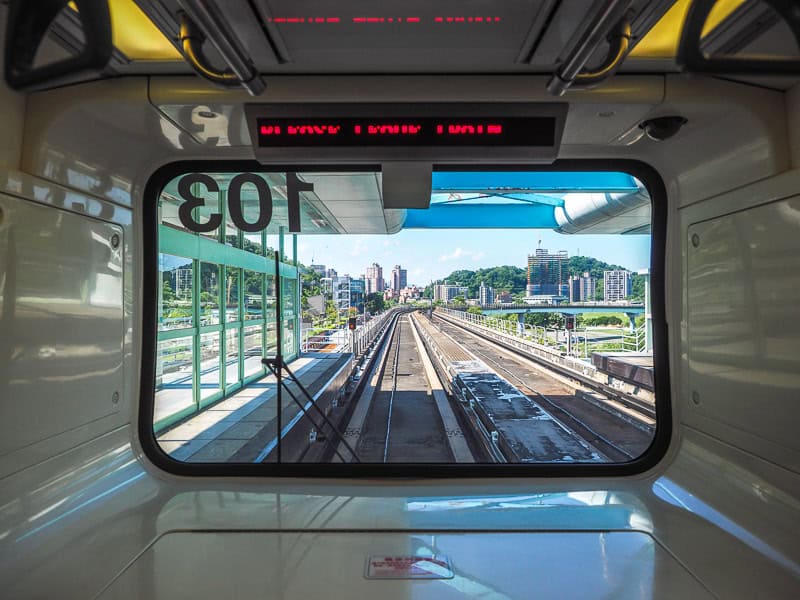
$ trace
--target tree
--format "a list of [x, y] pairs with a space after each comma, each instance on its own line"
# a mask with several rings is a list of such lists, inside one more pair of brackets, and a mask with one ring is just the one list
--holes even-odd
[[525, 313], [524, 320], [526, 324], [535, 326], [551, 328], [563, 328], [565, 324], [565, 318], [559, 313], [554, 313], [548, 312], [546, 313]]
[[470, 314], [475, 314], [479, 315], [482, 314], [482, 310], [479, 307], [475, 306], [470, 306], [467, 310], [466, 312]]
[[[595, 300], [603, 300], [604, 296], [604, 271], [615, 270], [630, 270], [619, 265], [611, 264], [590, 257], [582, 256], [573, 256], [568, 259], [567, 266], [567, 276], [580, 276], [587, 272], [596, 279], [595, 290]], [[629, 300], [633, 302], [644, 302], [645, 276], [633, 273], [631, 279], [631, 293]]]
[[644, 302], [645, 298], [645, 281], [646, 277], [635, 273], [632, 277], [631, 287], [632, 289], [630, 299], [633, 302]]
[[[495, 289], [496, 293], [502, 290], [524, 294], [527, 281], [527, 275], [525, 269], [507, 265], [482, 269], [476, 271], [466, 270], [456, 270], [446, 277], [436, 282], [438, 284], [460, 285], [468, 288], [468, 297], [477, 297], [479, 288], [481, 283]], [[426, 297], [432, 297], [432, 286], [426, 286], [426, 293], [430, 289], [430, 295], [423, 294]]]
[[201, 306], [208, 306], [217, 305], [218, 301], [216, 295], [209, 292], [204, 291], [200, 293], [200, 302]]
[[366, 310], [372, 314], [376, 314], [381, 312], [385, 309], [385, 304], [383, 294], [379, 292], [374, 292], [376, 293], [371, 293], [366, 296]]
[[167, 273], [164, 273], [165, 276], [163, 280], [162, 289], [162, 301], [165, 305], [175, 301], [176, 297], [174, 292], [171, 287], [169, 277]]
[[334, 322], [338, 319], [338, 312], [335, 304], [331, 299], [326, 302], [326, 311], [325, 315], [327, 320]]

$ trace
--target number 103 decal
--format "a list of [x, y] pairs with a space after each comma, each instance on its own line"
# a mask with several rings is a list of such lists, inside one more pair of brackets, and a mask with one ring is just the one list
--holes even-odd
[[[229, 184], [227, 194], [227, 206], [230, 217], [236, 227], [245, 232], [258, 232], [266, 229], [272, 220], [273, 212], [273, 203], [272, 196], [268, 183], [260, 176], [253, 173], [240, 173], [233, 177]], [[193, 193], [192, 186], [196, 184], [203, 185], [208, 192], [216, 193], [220, 191], [218, 183], [209, 175], [201, 173], [191, 173], [181, 178], [178, 184], [178, 192], [183, 201], [179, 207], [178, 214], [180, 222], [189, 230], [196, 233], [207, 233], [216, 229], [222, 224], [222, 214], [213, 212], [205, 223], [198, 222], [193, 215], [194, 209], [205, 205], [205, 199]], [[300, 180], [295, 172], [286, 172], [288, 216], [288, 229], [290, 233], [299, 233], [301, 229], [300, 208], [300, 191], [314, 191], [314, 185]], [[242, 205], [242, 189], [245, 184], [251, 184], [255, 188], [258, 205], [258, 218], [253, 222], [246, 221]]]

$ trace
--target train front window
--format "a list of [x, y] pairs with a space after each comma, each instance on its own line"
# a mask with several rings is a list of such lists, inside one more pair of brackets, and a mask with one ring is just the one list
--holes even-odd
[[200, 472], [305, 475], [459, 475], [484, 470], [489, 474], [575, 473], [575, 469], [636, 469], [649, 462], [666, 438], [663, 297], [663, 221], [660, 179], [646, 167], [633, 163], [617, 170], [501, 167], [490, 168], [434, 167], [427, 207], [385, 208], [381, 167], [271, 168], [252, 163], [177, 164], [160, 171], [151, 182], [148, 212], [151, 240], [145, 290], [151, 299], [149, 333], [152, 360], [143, 368], [142, 428], [147, 447], [161, 465]]

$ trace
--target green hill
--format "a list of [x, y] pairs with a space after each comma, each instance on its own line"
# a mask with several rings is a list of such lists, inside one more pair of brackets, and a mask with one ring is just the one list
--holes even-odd
[[[479, 287], [481, 282], [490, 287], [494, 288], [495, 292], [508, 291], [512, 294], [519, 295], [524, 294], [527, 281], [527, 273], [525, 268], [508, 265], [475, 270], [456, 270], [443, 279], [436, 281], [435, 284], [458, 284], [469, 288], [469, 297], [473, 298], [477, 297]], [[567, 262], [567, 272], [565, 280], [570, 276], [580, 276], [586, 271], [597, 280], [595, 293], [596, 297], [603, 298], [603, 271], [610, 270], [625, 270], [622, 266], [611, 264], [586, 256], [571, 256]], [[632, 301], [644, 301], [644, 277], [634, 273], [632, 280]], [[426, 297], [432, 297], [432, 286], [427, 286], [425, 292]]]

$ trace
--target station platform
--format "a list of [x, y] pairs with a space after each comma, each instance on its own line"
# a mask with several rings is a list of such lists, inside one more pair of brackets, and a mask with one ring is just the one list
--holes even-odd
[[601, 352], [594, 352], [592, 356], [592, 363], [598, 370], [635, 386], [641, 387], [650, 391], [654, 391], [654, 377], [653, 358], [652, 354]]
[[[197, 414], [157, 435], [158, 445], [175, 460], [198, 463], [241, 462], [249, 463], [269, 460], [277, 443], [276, 379], [271, 374], [254, 382]], [[349, 376], [353, 355], [336, 353], [306, 353], [290, 363], [289, 367], [321, 408], [326, 409], [343, 391]], [[308, 436], [292, 430], [310, 430], [313, 426], [284, 388], [282, 400], [283, 455], [286, 461], [305, 450], [299, 447]], [[309, 403], [294, 383], [289, 383], [289, 390], [305, 405]], [[311, 408], [313, 420], [320, 421]]]

